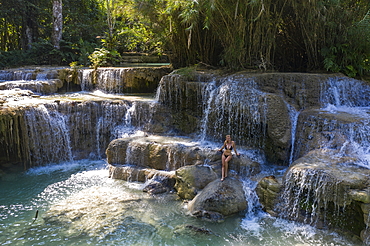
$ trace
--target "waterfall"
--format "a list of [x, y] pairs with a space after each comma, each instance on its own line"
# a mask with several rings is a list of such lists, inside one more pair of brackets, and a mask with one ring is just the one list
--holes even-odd
[[[24, 120], [20, 123], [25, 124], [25, 128], [16, 132], [22, 135], [24, 131], [28, 134], [18, 137], [22, 140], [21, 147], [16, 147], [26, 153], [22, 155], [24, 160], [29, 160], [31, 166], [85, 158], [100, 158], [104, 156], [106, 148], [110, 142], [114, 139], [127, 136], [133, 133], [135, 123], [137, 127], [134, 129], [139, 129], [142, 122], [137, 121], [133, 122], [132, 115], [136, 115], [136, 111], [147, 110], [140, 107], [125, 100], [87, 101], [56, 101], [58, 102], [42, 104], [24, 109]], [[16, 146], [6, 146], [11, 150]]]
[[209, 115], [211, 110], [211, 103], [214, 98], [216, 91], [216, 82], [214, 81], [207, 85], [205, 90], [204, 91], [204, 96], [202, 97], [207, 98], [208, 96], [208, 100], [203, 100], [205, 101], [204, 110], [203, 116], [201, 122], [201, 127], [200, 140], [203, 141], [205, 140], [206, 136], [206, 132], [209, 119]]
[[162, 79], [158, 87], [156, 96], [156, 100], [161, 103], [169, 107], [173, 110], [179, 112], [188, 110], [194, 115], [202, 116], [204, 109], [204, 102], [208, 100], [209, 97], [208, 82], [193, 82], [183, 81], [181, 75], [176, 75], [166, 76], [166, 80]]
[[241, 227], [248, 231], [250, 231], [253, 235], [260, 236], [260, 231], [262, 227], [259, 221], [260, 219], [261, 218], [257, 215], [260, 211], [261, 205], [259, 201], [258, 195], [257, 195], [255, 190], [258, 183], [247, 178], [242, 180], [243, 182], [243, 189], [247, 199], [247, 210], [245, 216], [245, 218], [243, 218], [241, 223]]
[[341, 106], [350, 107], [363, 107], [370, 106], [370, 88], [365, 82], [345, 77], [329, 77], [327, 81], [322, 84], [320, 100], [323, 107], [330, 105], [334, 105], [337, 107]]
[[28, 131], [28, 141], [29, 155], [32, 163], [37, 164], [35, 165], [46, 163], [53, 163], [61, 161], [69, 161], [73, 159], [69, 131], [69, 127], [67, 123], [67, 116], [60, 114], [56, 109], [56, 105], [48, 105], [52, 110], [47, 109], [44, 105], [38, 105], [40, 106], [30, 108], [26, 111], [24, 116]]
[[288, 110], [289, 108], [289, 113], [292, 124], [291, 125], [291, 147], [289, 161], [289, 165], [292, 164], [294, 156], [295, 141], [296, 135], [296, 130], [298, 121], [298, 117], [300, 113], [299, 111], [298, 111], [293, 107], [287, 103], [286, 103]]
[[[342, 190], [338, 189], [337, 181], [335, 180], [326, 173], [315, 169], [304, 169], [299, 168], [295, 169], [290, 169], [286, 175], [284, 186], [284, 191], [281, 196], [281, 202], [278, 206], [281, 210], [282, 217], [299, 221], [316, 226], [318, 226], [320, 221], [326, 222], [329, 211], [334, 211], [334, 216], [339, 216], [342, 210], [344, 210], [346, 206], [346, 192]], [[329, 206], [334, 206], [334, 209], [328, 209]]]
[[264, 139], [266, 132], [265, 124], [266, 120], [265, 110], [264, 93], [257, 89], [257, 86], [253, 78], [247, 78], [240, 80], [233, 78], [228, 78], [217, 88], [214, 89], [217, 91], [211, 92], [208, 101], [207, 109], [209, 109], [206, 114], [207, 118], [204, 122], [204, 135], [206, 135], [213, 140], [222, 140], [226, 134], [232, 135], [234, 140], [239, 144], [259, 147], [263, 146]]
[[89, 91], [93, 90], [93, 74], [91, 69], [81, 69], [83, 70], [79, 70], [79, 79], [82, 91]]

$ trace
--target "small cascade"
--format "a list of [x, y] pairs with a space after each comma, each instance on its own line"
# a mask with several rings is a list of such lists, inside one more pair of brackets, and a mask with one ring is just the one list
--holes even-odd
[[11, 70], [13, 69], [7, 70], [0, 70], [0, 81], [24, 81], [35, 80], [39, 81], [51, 79], [56, 79], [57, 77], [57, 69], [61, 69], [62, 68], [53, 69], [41, 68], [43, 69], [36, 68], [35, 69], [31, 69]]
[[287, 107], [289, 110], [290, 119], [292, 123], [291, 130], [291, 148], [289, 160], [289, 165], [293, 163], [294, 151], [296, 135], [296, 131], [297, 127], [298, 119], [300, 112], [298, 111], [293, 107], [287, 103]]
[[262, 211], [261, 209], [261, 205], [259, 201], [258, 195], [256, 194], [256, 190], [257, 182], [251, 180], [247, 178], [243, 180], [243, 189], [247, 199], [247, 208], [245, 216], [242, 221], [241, 224], [242, 228], [253, 233], [258, 235], [261, 228], [261, 226], [259, 222], [260, 218], [261, 217], [257, 215]]
[[194, 115], [202, 116], [204, 110], [207, 105], [205, 103], [208, 99], [211, 92], [208, 82], [194, 82], [184, 81], [180, 75], [172, 75], [170, 76], [166, 76], [165, 80], [162, 79], [157, 90], [156, 99], [159, 102], [165, 105], [178, 112], [188, 110]]
[[146, 68], [142, 67], [120, 68], [98, 68], [97, 70], [91, 69], [83, 69], [78, 71], [79, 75], [79, 82], [83, 91], [101, 90], [107, 93], [153, 93], [157, 89], [160, 79], [170, 71], [168, 67]]
[[208, 103], [207, 107], [210, 111], [206, 113], [208, 118], [203, 130], [205, 135], [206, 135], [213, 140], [222, 140], [226, 134], [232, 135], [234, 140], [236, 140], [238, 144], [261, 147], [263, 145], [266, 132], [266, 105], [264, 99], [264, 93], [257, 89], [257, 86], [253, 78], [247, 78], [239, 81], [231, 78], [228, 78], [217, 88], [215, 92], [211, 93], [212, 97], [208, 99]]
[[[277, 205], [282, 209], [281, 215], [285, 218], [294, 220], [317, 226], [322, 226], [322, 223], [328, 222], [328, 211], [334, 212], [333, 216], [339, 217], [340, 215], [346, 207], [346, 193], [340, 189], [336, 181], [326, 173], [312, 169], [292, 169], [286, 174], [284, 186], [284, 191], [281, 196], [281, 204]], [[328, 209], [330, 205], [332, 209]]]
[[[101, 154], [105, 152], [106, 147], [110, 141], [116, 138], [122, 137], [122, 134], [127, 131], [124, 130], [132, 125], [128, 124], [126, 117], [127, 117], [127, 113], [131, 107], [131, 105], [123, 101], [115, 101], [113, 102], [107, 101], [101, 103], [101, 110], [102, 116], [98, 117], [96, 131], [96, 137], [97, 149], [98, 157], [101, 158]], [[105, 136], [109, 136], [108, 142], [105, 138]]]
[[337, 150], [338, 155], [351, 156], [359, 158], [358, 164], [365, 167], [370, 167], [370, 138], [368, 134], [370, 130], [370, 114], [364, 110], [362, 116], [343, 111], [337, 111], [333, 112], [324, 110], [317, 110], [315, 111], [305, 112], [300, 117], [295, 145], [294, 153], [295, 159], [300, 157], [314, 149], [332, 149]]
[[85, 69], [81, 71], [80, 82], [82, 90], [89, 91], [94, 89], [103, 91], [109, 93], [123, 93], [124, 82], [125, 78], [125, 73], [128, 68], [116, 68], [114, 69], [101, 69], [97, 70], [89, 69]]
[[72, 127], [71, 134], [72, 145], [76, 155], [80, 158], [86, 158], [87, 156], [100, 158], [105, 153], [105, 149], [109, 142], [114, 139], [120, 137], [125, 127], [130, 127], [126, 125], [125, 118], [127, 111], [131, 106], [129, 102], [121, 100], [112, 101], [95, 102], [90, 101], [82, 102], [68, 102], [60, 103], [59, 110], [69, 117], [69, 123]]
[[45, 163], [53, 163], [63, 161], [70, 161], [73, 159], [70, 136], [69, 134], [68, 117], [59, 113], [56, 109], [56, 105], [51, 104], [47, 107], [53, 107], [48, 109], [43, 105], [38, 105], [40, 106], [30, 108], [26, 111], [24, 116], [28, 131], [28, 144], [30, 160], [33, 165], [37, 165]]
[[322, 84], [320, 100], [323, 107], [330, 105], [352, 107], [365, 107], [370, 106], [370, 88], [365, 82], [345, 77], [329, 77], [326, 83]]
[[297, 128], [298, 129], [293, 151], [293, 156], [292, 160], [300, 157], [314, 149], [337, 149], [338, 155], [355, 157], [359, 159], [358, 165], [370, 168], [370, 138], [368, 135], [370, 128], [370, 95], [370, 88], [364, 82], [348, 78], [342, 78], [334, 77], [329, 79], [323, 85], [321, 95], [321, 103], [324, 107], [319, 110], [310, 110], [303, 113], [299, 116], [299, 122]]
[[[132, 120], [127, 118], [135, 114], [136, 109], [140, 110], [140, 107], [134, 106], [131, 102], [123, 100], [89, 101], [64, 101], [56, 100], [56, 102], [40, 104], [30, 107], [26, 107], [18, 113], [22, 118], [17, 125], [11, 125], [9, 129], [17, 129], [11, 131], [9, 137], [5, 132], [1, 132], [6, 138], [4, 143], [9, 143], [5, 148], [5, 153], [19, 152], [19, 158], [27, 162], [29, 166], [41, 165], [47, 163], [54, 163], [64, 161], [70, 161], [74, 159], [93, 158], [102, 158], [109, 143], [114, 139], [127, 136], [140, 128], [132, 126]], [[140, 122], [135, 121], [135, 123], [140, 124]], [[11, 141], [12, 138], [17, 141]]]
[[216, 91], [216, 85], [215, 81], [213, 82], [208, 84], [205, 90], [204, 97], [205, 98], [208, 96], [209, 99], [205, 102], [204, 111], [204, 116], [202, 117], [201, 126], [200, 140], [203, 141], [206, 139], [206, 134], [207, 126], [209, 122], [209, 116], [211, 109], [211, 103], [214, 98], [214, 95]]
[[93, 82], [93, 74], [91, 69], [81, 69], [83, 70], [79, 70], [79, 78], [82, 92], [83, 91], [91, 91], [94, 89]]

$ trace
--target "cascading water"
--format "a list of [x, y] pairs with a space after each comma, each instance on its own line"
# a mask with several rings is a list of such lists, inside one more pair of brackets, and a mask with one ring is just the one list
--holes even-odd
[[106, 70], [102, 69], [95, 71], [91, 69], [85, 69], [81, 71], [80, 79], [81, 89], [85, 91], [89, 91], [93, 89], [100, 90], [109, 93], [123, 93], [123, 87], [124, 83], [123, 82], [125, 78], [125, 73], [128, 68], [120, 68], [122, 69]]
[[330, 77], [326, 82], [322, 84], [321, 93], [321, 100], [322, 107], [326, 107], [329, 105], [333, 105], [337, 107], [366, 107], [370, 106], [370, 90], [369, 86], [365, 84], [365, 82], [349, 78], [343, 77]]
[[[345, 197], [341, 197], [343, 193], [337, 189], [335, 189], [335, 181], [331, 179], [331, 177], [323, 173], [308, 169], [303, 171], [294, 169], [286, 173], [286, 180], [284, 193], [282, 195], [282, 204], [278, 204], [282, 209], [282, 213], [285, 218], [292, 219], [316, 226], [318, 225], [319, 220], [325, 221], [326, 211], [328, 211], [328, 207], [330, 202], [334, 203], [335, 206], [345, 208]], [[302, 208], [310, 212], [303, 213]], [[337, 214], [333, 216], [339, 216], [339, 210]]]
[[24, 117], [27, 124], [28, 134], [28, 141], [29, 155], [32, 163], [36, 165], [47, 163], [53, 163], [61, 161], [71, 161], [73, 158], [70, 138], [69, 133], [69, 128], [67, 122], [67, 116], [65, 116], [56, 111], [56, 104], [48, 106], [52, 109], [47, 109], [43, 104], [36, 107], [29, 108], [25, 113]]
[[208, 100], [205, 100], [204, 112], [204, 116], [202, 118], [201, 125], [201, 129], [200, 140], [203, 141], [206, 139], [207, 131], [208, 120], [211, 109], [211, 104], [216, 92], [216, 83], [214, 80], [213, 82], [208, 84], [205, 90], [204, 97], [205, 98], [209, 97], [208, 98]]
[[291, 146], [289, 161], [289, 165], [293, 163], [295, 143], [296, 136], [296, 132], [298, 120], [299, 114], [300, 112], [298, 111], [293, 107], [287, 103], [287, 107], [289, 110], [290, 119], [292, 123], [291, 138]]
[[[43, 140], [51, 140], [50, 153], [44, 156], [40, 151], [36, 160], [44, 164], [50, 164], [49, 158], [64, 157], [50, 162], [71, 161], [63, 164], [34, 168], [17, 176], [10, 176], [0, 181], [0, 224], [2, 228], [0, 242], [5, 245], [35, 245], [39, 244], [60, 245], [85, 244], [106, 245], [110, 244], [141, 245], [289, 245], [347, 245], [351, 244], [337, 234], [317, 231], [312, 228], [271, 217], [262, 211], [255, 192], [257, 181], [252, 179], [247, 171], [242, 171], [245, 191], [248, 201], [248, 208], [246, 212], [226, 219], [225, 223], [219, 224], [198, 220], [188, 215], [182, 202], [177, 200], [174, 194], [165, 194], [154, 197], [142, 192], [140, 184], [112, 180], [107, 177], [105, 162], [86, 160], [76, 161], [77, 159], [89, 157], [93, 159], [101, 158], [109, 141], [115, 138], [131, 136], [133, 131], [164, 119], [155, 115], [160, 105], [153, 103], [128, 102], [120, 99], [98, 100], [78, 100], [71, 95], [69, 99], [54, 98], [28, 112], [26, 121], [32, 120], [34, 125], [27, 128], [35, 137], [33, 145], [45, 146]], [[200, 140], [222, 140], [225, 134], [232, 134], [238, 145], [264, 146], [264, 139], [267, 133], [266, 105], [268, 94], [259, 90], [254, 79], [240, 80], [234, 78], [220, 81], [183, 83], [175, 80], [173, 84], [161, 85], [164, 93], [158, 96], [158, 102], [170, 104], [175, 111], [188, 110], [200, 118]], [[166, 170], [174, 170], [186, 164], [176, 151], [182, 147], [176, 142], [177, 147], [168, 146], [168, 159], [164, 163]], [[126, 156], [126, 164], [145, 164], [143, 149], [128, 146]], [[98, 88], [93, 84], [86, 81], [80, 83], [83, 90]], [[44, 124], [43, 135], [46, 131], [55, 139], [43, 138], [37, 134]], [[290, 107], [290, 121], [295, 122], [299, 113]], [[31, 225], [36, 209], [42, 215]], [[106, 83], [103, 91], [122, 92], [116, 91]], [[13, 194], [27, 194], [21, 200]], [[112, 77], [100, 77], [106, 79], [117, 80], [117, 74]], [[86, 70], [85, 79], [91, 78], [91, 73]], [[248, 151], [240, 148], [241, 153], [246, 156]], [[201, 228], [197, 231], [186, 231], [190, 228]], [[268, 167], [268, 176], [275, 173]], [[52, 132], [60, 134], [64, 136], [53, 136]], [[259, 160], [260, 164], [266, 160]], [[262, 154], [255, 155], [260, 158]]]
[[[298, 135], [295, 142], [294, 159], [301, 157], [310, 150], [320, 148], [337, 149], [339, 154], [344, 156], [351, 155], [359, 158], [358, 165], [370, 168], [369, 160], [370, 154], [370, 139], [368, 135], [370, 128], [370, 101], [368, 95], [369, 87], [360, 82], [352, 79], [336, 78], [331, 78], [324, 84], [321, 99], [322, 109], [304, 113], [300, 115]], [[305, 139], [309, 140], [305, 142], [300, 141]]]
[[255, 88], [257, 87], [253, 78], [240, 81], [233, 79], [224, 80], [215, 93], [209, 93], [214, 96], [209, 101], [208, 123], [205, 130], [207, 136], [214, 140], [222, 140], [226, 134], [231, 134], [238, 144], [259, 147], [263, 147], [263, 140], [266, 132], [265, 125], [265, 106], [262, 99], [264, 94]]

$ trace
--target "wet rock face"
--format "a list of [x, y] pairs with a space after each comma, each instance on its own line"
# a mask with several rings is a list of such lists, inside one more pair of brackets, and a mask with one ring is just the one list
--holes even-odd
[[364, 145], [366, 146], [370, 141], [367, 133], [370, 128], [369, 127], [368, 119], [362, 116], [345, 112], [332, 112], [328, 110], [318, 109], [310, 109], [302, 112], [299, 116], [297, 128], [294, 155], [295, 159], [300, 158], [310, 151], [316, 149], [332, 149], [341, 150], [344, 154], [353, 155], [355, 147], [353, 144]]
[[269, 162], [273, 163], [282, 162], [282, 161], [286, 163], [289, 159], [289, 151], [291, 147], [292, 125], [290, 117], [289, 110], [286, 103], [280, 96], [273, 94], [268, 94], [265, 96], [266, 108], [266, 128], [265, 151]]
[[296, 220], [312, 224], [318, 227], [327, 227], [338, 228], [343, 231], [353, 234], [364, 239], [368, 233], [368, 207], [370, 196], [369, 190], [370, 184], [370, 170], [355, 165], [356, 159], [338, 155], [338, 152], [331, 150], [315, 150], [294, 162], [293, 164], [287, 171], [284, 178], [283, 190], [280, 194], [280, 203], [275, 207], [279, 214], [289, 219]]
[[176, 170], [176, 181], [175, 188], [177, 191], [178, 196], [184, 199], [193, 199], [197, 193], [205, 187], [211, 182], [218, 179], [218, 175], [209, 167], [205, 166], [199, 166], [193, 165], [191, 166], [186, 166]]
[[218, 179], [210, 183], [199, 193], [195, 197], [188, 205], [188, 208], [191, 213], [197, 216], [200, 214], [208, 214], [203, 211], [214, 212], [221, 214], [225, 216], [229, 215], [245, 210], [247, 206], [246, 198], [242, 187], [242, 183], [238, 180], [233, 178], [226, 178], [223, 182]]
[[263, 207], [265, 211], [271, 214], [272, 215], [276, 215], [276, 214], [273, 210], [282, 187], [281, 183], [273, 176], [269, 176], [261, 179], [258, 184], [256, 188], [256, 192], [259, 198], [259, 200]]

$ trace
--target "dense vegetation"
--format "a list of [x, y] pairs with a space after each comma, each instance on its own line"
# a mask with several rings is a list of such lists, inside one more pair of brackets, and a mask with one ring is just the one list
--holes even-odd
[[[143, 52], [168, 55], [174, 67], [182, 67], [202, 63], [216, 67], [220, 66], [233, 69], [254, 68], [284, 71], [302, 71], [325, 70], [345, 73], [351, 76], [363, 75], [370, 72], [370, 1], [365, 0], [187, 0], [8, 0], [0, 2], [0, 67], [4, 67], [34, 64], [68, 65], [72, 62], [76, 64], [91, 65], [117, 64], [124, 52]], [[63, 1], [63, 32], [60, 48], [56, 48], [51, 39], [53, 28], [52, 4], [56, 1]]]

